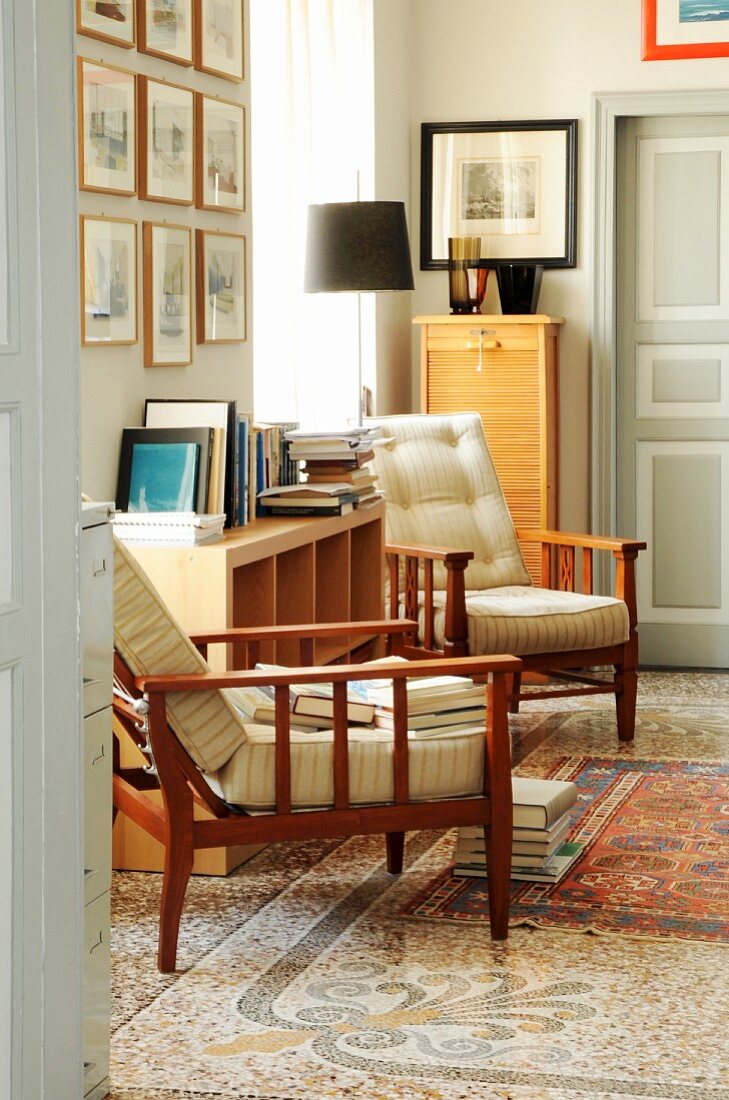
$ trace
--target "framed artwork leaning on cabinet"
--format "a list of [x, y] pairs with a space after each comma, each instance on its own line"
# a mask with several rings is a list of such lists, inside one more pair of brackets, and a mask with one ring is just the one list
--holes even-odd
[[76, 0], [76, 26], [79, 33], [128, 49], [135, 45], [135, 0]]
[[139, 51], [185, 66], [190, 66], [193, 62], [193, 0], [137, 0], [137, 44]]
[[193, 153], [194, 149], [194, 91], [177, 85], [140, 75], [138, 79], [139, 157], [139, 198], [181, 205], [192, 205], [194, 197]]
[[137, 178], [136, 169], [136, 75], [128, 70], [102, 64], [80, 56], [77, 61], [78, 71], [78, 141], [79, 185], [80, 189], [131, 196], [136, 193]]
[[135, 221], [82, 214], [80, 221], [81, 291], [81, 337], [83, 346], [130, 344], [137, 342], [137, 225]]
[[144, 326], [144, 367], [189, 365], [192, 361], [191, 306], [191, 229], [186, 226], [143, 222], [143, 304]]
[[240, 82], [244, 77], [244, 39], [243, 0], [200, 0], [196, 24], [195, 69], [233, 81]]
[[224, 343], [243, 342], [246, 337], [245, 260], [245, 238], [241, 235], [196, 229], [196, 343]]
[[196, 205], [200, 208], [228, 212], [239, 213], [245, 210], [245, 108], [240, 104], [198, 93], [195, 101], [196, 115], [195, 133], [196, 141]]

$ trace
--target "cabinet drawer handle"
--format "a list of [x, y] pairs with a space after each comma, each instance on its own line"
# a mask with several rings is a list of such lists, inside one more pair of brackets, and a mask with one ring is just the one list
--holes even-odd
[[102, 745], [98, 754], [92, 758], [91, 763], [92, 766], [96, 764], [96, 763], [105, 759], [105, 749], [103, 745]]
[[102, 558], [100, 564], [98, 561], [93, 563], [93, 576], [99, 576], [103, 575], [107, 572], [107, 568], [106, 559]]

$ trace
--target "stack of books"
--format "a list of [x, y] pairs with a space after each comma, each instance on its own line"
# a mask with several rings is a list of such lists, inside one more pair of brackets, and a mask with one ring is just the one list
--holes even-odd
[[[476, 684], [471, 678], [452, 676], [439, 676], [407, 680], [407, 723], [409, 739], [421, 739], [453, 735], [468, 729], [483, 729], [486, 716], [485, 685]], [[376, 706], [372, 721], [375, 728], [390, 730], [394, 728], [394, 718], [392, 680], [358, 681], [350, 687]]]
[[258, 497], [266, 513], [307, 515], [342, 514], [356, 508], [367, 507], [381, 498], [376, 489], [376, 478], [367, 464], [373, 457], [373, 441], [381, 436], [381, 428], [373, 426], [325, 432], [290, 431], [286, 433], [290, 459], [303, 463], [302, 471], [306, 477], [305, 483], [281, 493], [270, 492]]
[[[291, 685], [289, 689], [289, 707], [292, 729], [331, 729], [333, 725], [333, 689], [331, 684], [309, 684], [305, 685]], [[232, 696], [236, 705], [245, 717], [258, 724], [273, 724], [275, 720], [275, 689], [270, 685], [235, 688]], [[349, 690], [348, 695], [348, 723], [371, 726], [375, 708], [355, 690]], [[258, 663], [256, 669], [276, 672], [289, 670], [282, 666]]]
[[211, 514], [188, 512], [164, 511], [160, 512], [142, 512], [116, 513], [112, 518], [114, 534], [122, 541], [131, 543], [152, 542], [159, 542], [177, 545], [196, 545], [222, 539], [226, 517], [225, 513]]
[[[513, 776], [513, 830], [511, 879], [552, 883], [559, 881], [580, 855], [584, 844], [566, 840], [569, 829], [570, 812], [577, 800], [578, 792], [573, 782]], [[486, 877], [484, 832], [481, 826], [464, 826], [459, 829], [453, 871], [455, 876]]]

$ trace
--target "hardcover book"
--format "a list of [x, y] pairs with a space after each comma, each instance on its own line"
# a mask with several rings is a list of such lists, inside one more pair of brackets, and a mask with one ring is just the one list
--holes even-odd
[[122, 512], [153, 512], [186, 511], [207, 512], [208, 482], [214, 430], [209, 427], [167, 428], [123, 427], [115, 504]]

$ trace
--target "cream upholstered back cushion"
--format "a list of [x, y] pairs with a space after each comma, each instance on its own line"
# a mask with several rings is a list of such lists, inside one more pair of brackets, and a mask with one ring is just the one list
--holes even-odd
[[[509, 585], [531, 585], [531, 580], [523, 560], [507, 505], [494, 468], [479, 416], [473, 412], [453, 415], [413, 415], [378, 418], [389, 441], [376, 443], [373, 466], [379, 478], [378, 487], [385, 493], [387, 539], [397, 543], [417, 543], [474, 551], [474, 559], [466, 569], [466, 589], [480, 590]], [[445, 569], [437, 563], [434, 570], [435, 588], [445, 588]]]
[[[114, 626], [115, 648], [133, 674], [178, 674], [210, 671], [209, 667], [172, 615], [148, 577], [123, 544], [114, 538]], [[196, 764], [205, 772], [212, 772], [222, 767], [245, 741], [245, 731], [242, 719], [223, 691], [169, 692], [166, 697], [168, 722]]]

